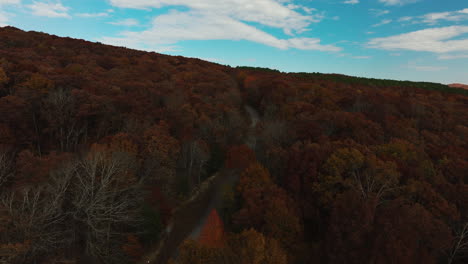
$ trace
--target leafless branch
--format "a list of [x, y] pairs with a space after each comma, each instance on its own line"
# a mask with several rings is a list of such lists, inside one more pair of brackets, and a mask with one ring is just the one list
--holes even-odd
[[12, 164], [11, 160], [6, 151], [4, 151], [0, 150], [0, 189], [4, 183], [5, 184], [10, 177], [12, 177], [13, 174], [12, 169]]
[[448, 260], [448, 264], [452, 264], [459, 257], [467, 253], [468, 251], [468, 223], [465, 223], [465, 224], [461, 230], [458, 234], [455, 239], [455, 241]]

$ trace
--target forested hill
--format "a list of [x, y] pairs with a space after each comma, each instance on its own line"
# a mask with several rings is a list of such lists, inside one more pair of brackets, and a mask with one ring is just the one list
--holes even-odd
[[[180, 246], [178, 258], [170, 263], [186, 264], [311, 263], [466, 263], [468, 256], [468, 91], [439, 84], [358, 78], [335, 74], [303, 73], [283, 73], [268, 69], [244, 67], [233, 68], [196, 59], [163, 55], [5, 27], [0, 29], [0, 263], [135, 263], [152, 250], [171, 224], [174, 210], [196, 192], [205, 179], [214, 174], [239, 180], [236, 184], [223, 187], [223, 204], [212, 213], [198, 241], [187, 241]], [[260, 120], [252, 130], [245, 105], [255, 108], [260, 114]], [[256, 140], [255, 148], [251, 149], [243, 143], [252, 132]]]
[[467, 90], [468, 90], [468, 85], [456, 83], [452, 84], [450, 84], [449, 87], [456, 88], [461, 88]]

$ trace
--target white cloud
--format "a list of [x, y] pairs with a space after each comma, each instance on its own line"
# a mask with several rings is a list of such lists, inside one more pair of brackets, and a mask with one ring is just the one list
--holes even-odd
[[153, 19], [151, 28], [141, 32], [125, 32], [121, 33], [121, 37], [105, 37], [99, 40], [99, 41], [109, 44], [126, 46], [141, 49], [149, 49], [158, 50], [162, 47], [170, 46], [180, 41], [189, 40], [245, 40], [263, 44], [281, 49], [286, 49], [293, 48], [306, 50], [335, 51], [340, 51], [341, 48], [331, 45], [321, 45], [320, 39], [312, 38], [301, 38], [279, 39], [274, 36], [245, 23], [225, 15], [192, 11], [184, 12], [172, 11], [167, 14], [161, 15]]
[[354, 5], [355, 4], [357, 4], [361, 1], [357, 0], [347, 0], [342, 3]]
[[105, 17], [109, 16], [109, 14], [105, 12], [100, 12], [102, 13], [79, 13], [75, 14], [76, 16], [81, 17], [88, 18], [101, 17]]
[[124, 26], [135, 26], [139, 25], [139, 22], [135, 19], [134, 19], [128, 18], [130, 19], [125, 19], [120, 21], [114, 22], [109, 22], [109, 24]]
[[448, 21], [454, 22], [468, 20], [468, 8], [466, 8], [461, 10], [455, 11], [430, 13], [425, 15], [421, 17], [423, 23], [425, 23], [433, 25], [438, 23], [438, 22], [443, 20]]
[[404, 67], [405, 68], [412, 69], [418, 71], [434, 72], [439, 71], [447, 70], [448, 68], [449, 67], [441, 66], [430, 66], [414, 65], [410, 64]]
[[422, 51], [438, 53], [459, 52], [468, 51], [468, 39], [452, 39], [468, 33], [468, 26], [448, 26], [450, 27], [431, 28], [393, 36], [381, 38], [376, 38], [372, 39], [367, 43], [368, 47], [372, 48], [388, 50], [401, 50]]
[[[190, 0], [110, 0], [111, 4], [117, 7], [126, 8], [148, 9], [153, 8], [160, 8], [166, 6], [183, 6], [189, 8], [191, 11], [215, 14], [219, 16], [225, 16], [239, 21], [254, 22], [268, 26], [283, 29], [285, 33], [292, 35], [293, 32], [299, 33], [303, 32], [311, 23], [318, 22], [323, 19], [323, 14], [309, 14], [316, 10], [298, 5], [288, 5], [286, 0], [196, 0], [198, 1]], [[296, 9], [303, 8], [307, 15], [299, 13]]]
[[346, 57], [354, 59], [370, 59], [373, 57], [371, 56], [365, 56], [359, 55], [355, 55], [348, 53], [339, 53], [337, 54], [336, 55], [336, 56], [341, 57]]
[[375, 9], [369, 9], [369, 11], [372, 15], [376, 16], [380, 16], [385, 15], [390, 13], [390, 11], [389, 10]]
[[291, 39], [281, 40], [277, 40], [278, 42], [282, 42], [286, 43], [285, 48], [294, 48], [304, 50], [310, 50], [329, 51], [336, 52], [341, 50], [342, 49], [332, 45], [324, 45], [320, 44], [320, 39], [314, 38], [293, 38]]
[[2, 6], [20, 4], [21, 0], [0, 0], [0, 27], [8, 26], [9, 16], [13, 15], [9, 13], [8, 13], [1, 9]]
[[150, 49], [157, 50], [171, 48], [180, 41], [191, 40], [245, 40], [259, 43], [281, 49], [293, 48], [306, 50], [337, 51], [342, 49], [333, 45], [325, 45], [320, 43], [320, 39], [312, 38], [292, 37], [288, 39], [280, 39], [247, 23], [252, 22], [260, 24], [264, 26], [282, 29], [288, 35], [292, 36], [308, 31], [311, 24], [321, 21], [324, 17], [323, 13], [318, 12], [314, 8], [293, 4], [288, 0], [200, 0], [196, 1], [190, 0], [109, 0], [113, 6], [124, 8], [149, 9], [171, 6], [180, 6], [187, 7], [189, 11], [174, 11], [155, 17], [150, 28], [141, 32], [123, 32], [117, 37], [104, 37], [100, 41], [110, 44], [121, 45], [141, 49]]
[[32, 10], [32, 14], [33, 14], [37, 16], [42, 16], [54, 18], [71, 18], [71, 17], [68, 13], [69, 8], [64, 6], [59, 2], [54, 3], [50, 2], [45, 3], [41, 2], [33, 1], [33, 3], [29, 5], [25, 6]]
[[390, 12], [389, 10], [377, 9], [371, 8], [370, 10], [369, 8], [369, 13], [374, 16], [381, 16], [389, 14]]
[[371, 56], [353, 56], [350, 58], [357, 59], [369, 59], [373, 57]]
[[372, 27], [377, 27], [391, 23], [393, 21], [390, 19], [385, 19], [380, 22], [376, 24], [372, 25]]
[[404, 16], [406, 17], [402, 17], [397, 20], [400, 22], [405, 22], [409, 21], [413, 19], [413, 17], [409, 16]]
[[0, 10], [0, 27], [3, 27], [8, 25], [8, 17], [7, 13], [4, 12]]
[[440, 60], [445, 60], [462, 59], [466, 59], [468, 58], [468, 54], [441, 54], [443, 55], [439, 55], [438, 58]]
[[386, 5], [404, 5], [417, 2], [421, 0], [380, 0], [378, 1]]
[[302, 10], [303, 10], [309, 14], [310, 14], [315, 11], [318, 11], [314, 8], [311, 8], [303, 6], [302, 5]]
[[9, 5], [18, 4], [22, 1], [20, 0], [0, 0], [0, 6], [3, 5]]

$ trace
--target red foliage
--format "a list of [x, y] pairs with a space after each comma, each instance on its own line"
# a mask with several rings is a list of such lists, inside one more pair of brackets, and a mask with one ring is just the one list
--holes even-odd
[[246, 145], [241, 145], [239, 146], [233, 146], [229, 148], [226, 155], [227, 155], [225, 164], [226, 168], [243, 170], [256, 161], [255, 153]]
[[198, 240], [200, 244], [211, 247], [221, 247], [224, 242], [224, 232], [223, 223], [216, 210], [217, 209], [213, 209], [210, 213], [202, 229]]

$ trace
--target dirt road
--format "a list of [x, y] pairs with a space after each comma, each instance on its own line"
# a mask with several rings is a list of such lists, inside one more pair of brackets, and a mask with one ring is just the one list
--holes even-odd
[[[190, 198], [180, 206], [173, 216], [171, 222], [162, 237], [159, 243], [151, 253], [144, 257], [140, 263], [165, 264], [171, 257], [175, 256], [179, 245], [187, 238], [196, 239], [210, 212], [221, 205], [222, 201], [222, 194], [223, 186], [228, 185], [232, 185], [237, 180], [237, 176], [230, 174], [228, 176], [216, 173], [203, 182], [198, 190], [192, 194]], [[254, 131], [255, 127], [259, 120], [259, 115], [256, 110], [249, 106], [245, 106], [245, 110], [249, 115], [251, 122], [249, 132], [246, 140], [246, 144], [253, 149], [255, 148], [256, 139]]]

